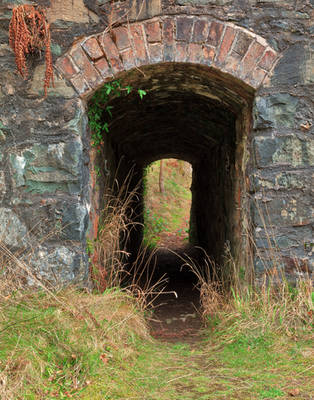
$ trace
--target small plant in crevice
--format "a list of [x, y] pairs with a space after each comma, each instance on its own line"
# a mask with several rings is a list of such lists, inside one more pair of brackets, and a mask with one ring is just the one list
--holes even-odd
[[45, 53], [46, 69], [44, 81], [44, 92], [47, 97], [47, 90], [53, 82], [53, 75], [52, 58], [50, 45], [51, 41], [50, 26], [47, 20], [46, 15], [43, 9], [35, 5], [25, 4], [13, 8], [12, 18], [11, 19], [9, 29], [9, 43], [15, 54], [15, 59], [18, 71], [24, 79], [27, 78], [28, 72], [27, 62], [26, 59], [28, 54], [41, 53], [44, 49]]
[[[92, 146], [97, 148], [99, 151], [104, 142], [104, 135], [109, 133], [109, 119], [112, 118], [112, 111], [113, 107], [109, 103], [112, 99], [120, 97], [123, 95], [128, 96], [134, 89], [129, 85], [122, 87], [120, 80], [114, 80], [107, 83], [95, 93], [89, 103], [88, 115], [89, 123], [92, 133]], [[146, 95], [146, 91], [142, 89], [138, 89], [137, 92], [141, 100]]]

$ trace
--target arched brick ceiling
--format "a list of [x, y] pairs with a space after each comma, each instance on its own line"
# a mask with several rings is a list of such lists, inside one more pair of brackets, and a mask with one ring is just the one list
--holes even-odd
[[200, 66], [193, 66], [185, 64], [157, 65], [142, 68], [143, 75], [139, 70], [125, 75], [121, 78], [137, 88], [139, 84], [148, 92], [141, 101], [136, 92], [126, 97], [119, 97], [110, 103], [113, 107], [113, 117], [110, 121], [109, 135], [117, 153], [121, 155], [125, 155], [131, 160], [136, 160], [137, 164], [143, 166], [157, 159], [169, 157], [184, 159], [192, 163], [199, 162], [202, 157], [215, 148], [223, 146], [233, 147], [235, 138], [235, 123], [238, 113], [251, 98], [243, 88], [238, 86], [238, 90], [242, 89], [243, 95], [222, 87], [214, 76], [206, 74], [202, 75], [199, 70]]
[[153, 64], [178, 62], [203, 65], [229, 75], [254, 89], [258, 88], [271, 72], [278, 59], [278, 55], [267, 43], [263, 38], [243, 28], [230, 23], [214, 21], [204, 16], [174, 16], [157, 17], [146, 21], [122, 25], [117, 27], [86, 38], [74, 44], [68, 52], [57, 60], [56, 66], [63, 76], [70, 81], [80, 96], [84, 97], [89, 95], [107, 81], [125, 71]]

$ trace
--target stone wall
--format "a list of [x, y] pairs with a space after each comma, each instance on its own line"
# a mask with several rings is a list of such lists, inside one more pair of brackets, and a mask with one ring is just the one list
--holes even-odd
[[[63, 282], [86, 280], [88, 262], [85, 250], [85, 241], [93, 205], [90, 172], [93, 168], [90, 158], [90, 136], [86, 117], [87, 98], [108, 79], [126, 70], [156, 63], [180, 61], [210, 66], [223, 74], [222, 85], [234, 76], [234, 84], [243, 84], [250, 96], [254, 93], [254, 108], [245, 157], [250, 159], [243, 167], [246, 171], [241, 195], [247, 210], [258, 250], [266, 261], [268, 257], [270, 242], [274, 241], [280, 251], [286, 272], [295, 275], [295, 259], [302, 270], [313, 269], [313, 166], [314, 162], [313, 127], [313, 27], [314, 7], [313, 0], [138, 0], [110, 1], [71, 0], [55, 1], [43, 0], [34, 2], [45, 7], [51, 25], [53, 58], [55, 63], [55, 87], [49, 89], [47, 98], [43, 99], [44, 60], [33, 56], [30, 60], [30, 76], [24, 81], [16, 72], [14, 56], [8, 44], [8, 28], [13, 6], [22, 2], [2, 0], [0, 7], [0, 235], [6, 245], [14, 249], [34, 249], [29, 261], [38, 273], [53, 280], [55, 276]], [[208, 35], [213, 22], [223, 29], [217, 44], [208, 43]], [[241, 75], [240, 63], [245, 68], [250, 60], [254, 64], [249, 74]], [[262, 273], [267, 265], [257, 257], [255, 263], [257, 272]], [[123, 44], [130, 36], [123, 36], [123, 28], [132, 30], [131, 46]], [[223, 52], [221, 43], [225, 43], [224, 63], [215, 63]], [[99, 42], [98, 33], [107, 40], [106, 46]], [[161, 31], [152, 29], [157, 20]], [[257, 48], [255, 54], [252, 49], [254, 43]], [[250, 53], [251, 59], [244, 59]]]

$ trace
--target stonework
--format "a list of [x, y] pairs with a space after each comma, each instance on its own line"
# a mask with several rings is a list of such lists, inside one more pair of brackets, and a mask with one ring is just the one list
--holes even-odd
[[[187, 121], [198, 127], [194, 134], [203, 129], [209, 139], [207, 149], [215, 148], [215, 157], [201, 166], [193, 155], [200, 148], [186, 133], [182, 141], [188, 143], [189, 151], [178, 142], [178, 157], [190, 157], [195, 164], [195, 185], [217, 187], [221, 179], [234, 181], [230, 190], [225, 186], [218, 189], [228, 197], [221, 209], [233, 206], [232, 211], [219, 222], [226, 225], [225, 218], [233, 219], [222, 235], [217, 226], [207, 238], [233, 242], [233, 235], [237, 237], [239, 253], [249, 250], [244, 230], [249, 226], [256, 242], [255, 265], [257, 274], [263, 273], [268, 266], [269, 234], [281, 257], [282, 266], [291, 278], [297, 276], [297, 266], [303, 271], [313, 271], [313, 181], [314, 175], [313, 112], [313, 30], [314, 6], [311, 0], [156, 0], [94, 1], [88, 0], [40, 1], [34, 2], [45, 8], [51, 24], [52, 48], [55, 71], [55, 87], [49, 89], [47, 99], [43, 98], [44, 59], [33, 57], [30, 61], [30, 76], [24, 81], [16, 72], [14, 55], [8, 44], [8, 29], [12, 8], [21, 2], [13, 0], [0, 3], [0, 239], [14, 251], [25, 249], [31, 245], [35, 250], [29, 262], [36, 273], [54, 282], [59, 278], [61, 282], [85, 282], [88, 270], [86, 239], [92, 230], [96, 214], [92, 174], [93, 168], [87, 119], [88, 100], [104, 83], [116, 77], [148, 89], [155, 111], [164, 106], [161, 93], [172, 94], [187, 108], [185, 114], [194, 113]], [[165, 138], [154, 150], [145, 142], [147, 157], [136, 159], [141, 167], [151, 159], [167, 154], [169, 121], [147, 106], [142, 120], [148, 124], [164, 126]], [[122, 144], [112, 143], [131, 159], [138, 156], [133, 148], [142, 146], [137, 138], [131, 143], [124, 139], [120, 124], [115, 134]], [[196, 171], [217, 167], [219, 159], [223, 159], [217, 176], [210, 175], [207, 181]], [[219, 132], [227, 136], [232, 128], [234, 132], [226, 142], [219, 137]], [[207, 208], [204, 212], [206, 222], [214, 216]], [[212, 206], [220, 210], [219, 199], [212, 198]], [[130, 102], [129, 123], [136, 107]], [[180, 109], [171, 104], [171, 111], [180, 113]], [[199, 198], [196, 202], [206, 209], [206, 204]], [[228, 121], [224, 127], [217, 116]], [[235, 118], [228, 120], [228, 109]]]

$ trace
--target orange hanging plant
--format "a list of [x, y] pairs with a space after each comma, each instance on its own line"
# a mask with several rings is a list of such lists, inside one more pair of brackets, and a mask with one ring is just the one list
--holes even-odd
[[26, 60], [27, 55], [37, 52], [40, 52], [45, 49], [45, 54], [46, 68], [44, 82], [44, 89], [45, 97], [47, 94], [47, 90], [51, 82], [53, 86], [53, 75], [52, 58], [50, 46], [51, 37], [50, 36], [50, 26], [47, 20], [45, 12], [40, 7], [26, 4], [13, 8], [13, 14], [10, 22], [9, 31], [9, 43], [15, 54], [15, 59], [18, 70], [23, 78], [26, 78], [28, 74], [28, 70]]

